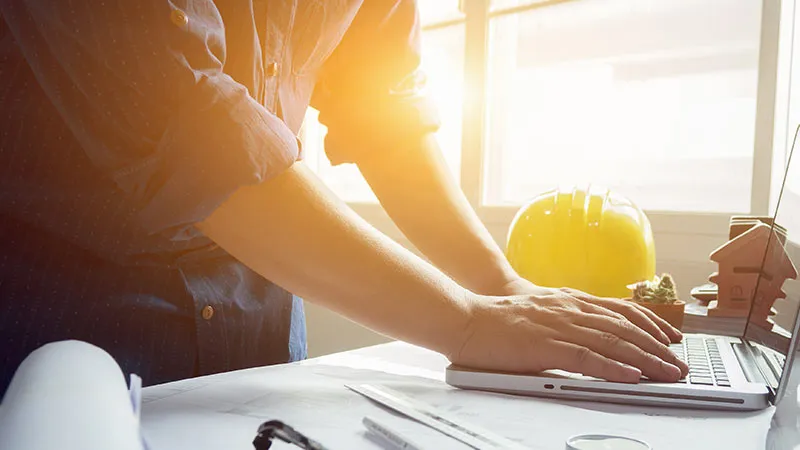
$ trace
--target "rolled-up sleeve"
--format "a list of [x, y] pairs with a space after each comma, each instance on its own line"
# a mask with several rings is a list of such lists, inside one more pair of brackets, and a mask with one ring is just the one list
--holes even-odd
[[333, 164], [361, 161], [388, 151], [400, 151], [414, 147], [402, 144], [437, 130], [440, 124], [436, 108], [425, 92], [425, 76], [420, 67], [420, 24], [416, 1], [396, 0], [384, 2], [365, 2], [339, 46], [324, 65], [312, 99], [312, 105], [320, 111], [319, 119], [328, 129], [325, 141], [326, 154]]
[[263, 182], [289, 167], [298, 158], [298, 140], [292, 131], [278, 118], [253, 99], [247, 89], [223, 72], [226, 55], [225, 30], [220, 15], [212, 0], [108, 0], [104, 2], [52, 0], [18, 0], [1, 3], [0, 11], [41, 87], [54, 104], [92, 162], [137, 204], [142, 225], [149, 233], [167, 233], [176, 238], [209, 215], [239, 187]]

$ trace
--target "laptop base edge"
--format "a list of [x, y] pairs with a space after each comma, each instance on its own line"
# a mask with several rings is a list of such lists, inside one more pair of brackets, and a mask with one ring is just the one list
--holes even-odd
[[762, 389], [754, 389], [750, 392], [709, 390], [698, 390], [694, 394], [683, 389], [670, 392], [670, 388], [659, 388], [654, 385], [628, 385], [621, 383], [598, 382], [515, 374], [481, 372], [450, 365], [446, 371], [446, 383], [456, 388], [523, 396], [568, 400], [589, 401], [627, 405], [666, 407], [712, 410], [739, 411], [755, 411], [770, 407], [769, 392], [765, 385]]

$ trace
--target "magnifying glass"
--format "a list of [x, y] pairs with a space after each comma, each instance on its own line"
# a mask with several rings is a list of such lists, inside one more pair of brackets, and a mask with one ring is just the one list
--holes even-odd
[[650, 445], [642, 441], [636, 439], [620, 436], [600, 434], [588, 434], [574, 436], [568, 439], [566, 443], [566, 450], [653, 450]]

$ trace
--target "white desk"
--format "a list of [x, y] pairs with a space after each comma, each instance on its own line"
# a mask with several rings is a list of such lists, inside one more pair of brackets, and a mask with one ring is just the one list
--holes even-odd
[[[800, 364], [795, 364], [792, 390], [780, 407], [757, 412], [733, 413], [652, 408], [546, 400], [457, 390], [443, 383], [446, 360], [437, 354], [402, 343], [392, 343], [291, 364], [247, 370], [148, 387], [144, 391], [143, 427], [153, 450], [245, 450], [253, 448], [251, 443], [259, 423], [269, 419], [280, 419], [335, 450], [382, 449], [380, 445], [365, 437], [361, 422], [362, 416], [369, 414], [406, 433], [427, 449], [462, 449], [467, 447], [426, 427], [386, 411], [344, 387], [345, 383], [373, 383], [385, 385], [455, 413], [467, 420], [529, 445], [533, 449], [563, 449], [565, 440], [571, 435], [594, 432], [620, 434], [646, 440], [655, 450], [678, 449], [800, 449], [800, 405], [797, 388], [800, 377]], [[274, 449], [297, 449], [282, 443], [275, 443]]]

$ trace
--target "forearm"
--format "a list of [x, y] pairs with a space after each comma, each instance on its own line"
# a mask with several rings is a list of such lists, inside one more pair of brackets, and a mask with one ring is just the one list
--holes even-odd
[[474, 292], [489, 295], [505, 294], [503, 287], [517, 277], [507, 260], [449, 173], [434, 137], [430, 135], [425, 141], [409, 144], [420, 147], [394, 152], [387, 152], [375, 158], [359, 163], [359, 168], [391, 218], [412, 243], [437, 266], [461, 284]]
[[[547, 369], [561, 369], [617, 381], [637, 382], [643, 374], [658, 381], [674, 381], [689, 370], [654, 336], [662, 333], [644, 314], [621, 302], [587, 297], [585, 301], [561, 291], [538, 288], [538, 293], [509, 297], [488, 297], [471, 294], [429, 265], [376, 231], [330, 194], [304, 166], [296, 164], [281, 175], [257, 186], [241, 189], [200, 225], [200, 229], [235, 257], [262, 275], [296, 294], [321, 304], [379, 332], [441, 352], [457, 364], [504, 371], [535, 372]], [[655, 330], [655, 334], [649, 334], [626, 321], [626, 316]]]
[[467, 321], [468, 307], [463, 297], [464, 290], [430, 265], [415, 256], [373, 228], [329, 192], [306, 167], [299, 163], [276, 178], [257, 186], [240, 189], [199, 227], [204, 233], [232, 255], [263, 276], [297, 295], [326, 307], [386, 335], [447, 353], [464, 330]]

